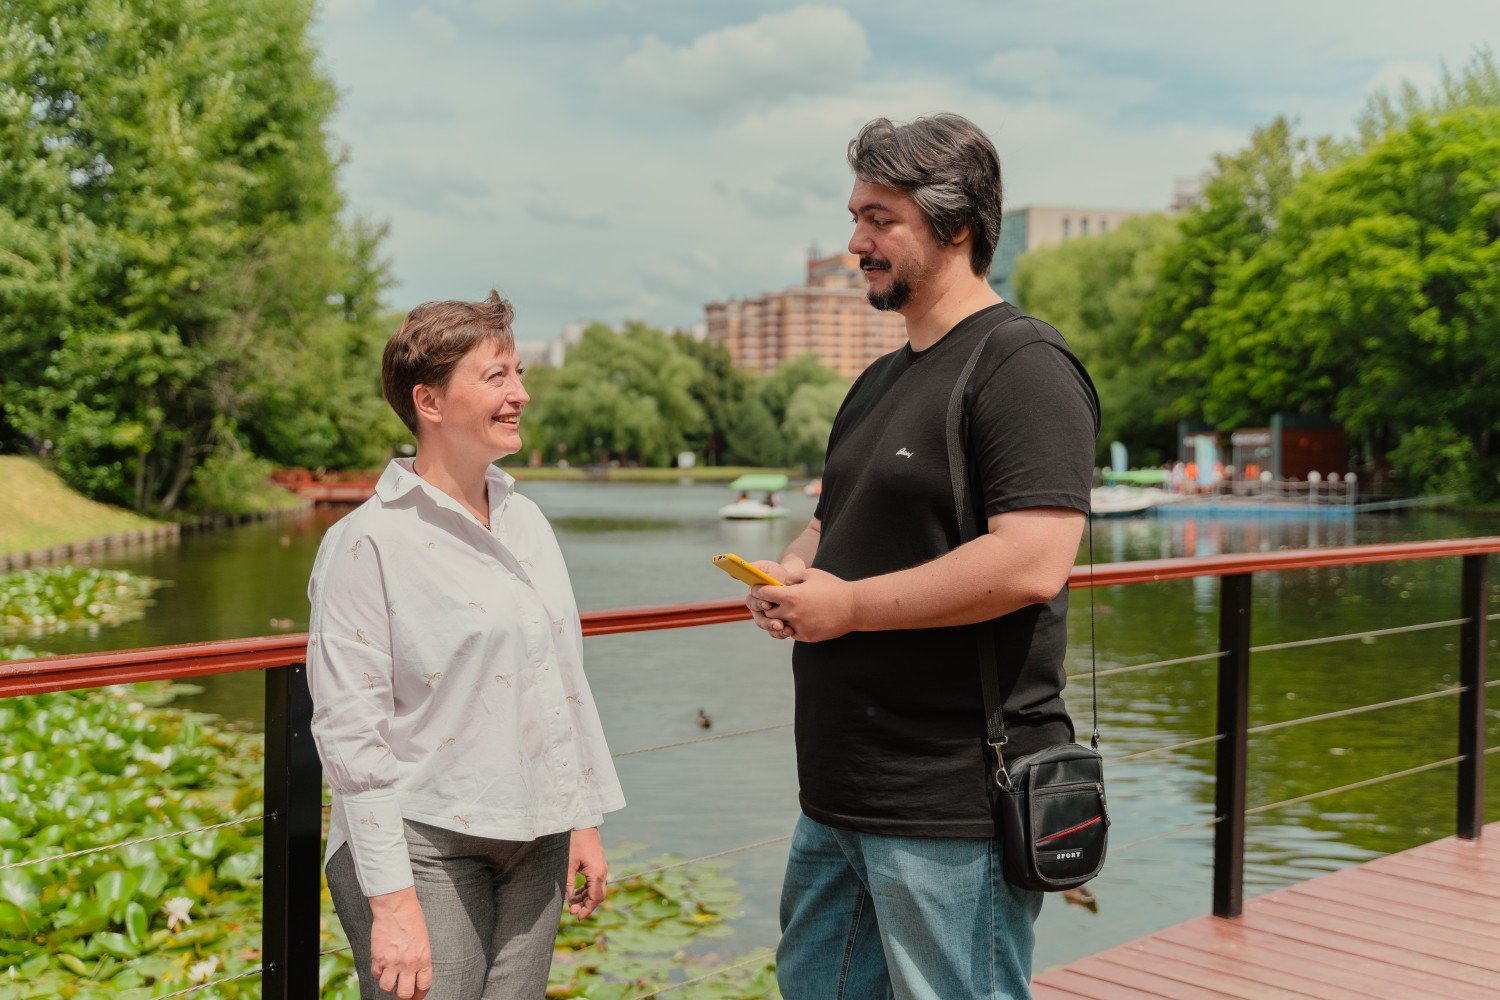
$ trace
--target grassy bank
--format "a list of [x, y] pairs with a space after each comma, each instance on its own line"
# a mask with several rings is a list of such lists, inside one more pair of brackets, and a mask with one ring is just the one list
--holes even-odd
[[504, 470], [522, 481], [591, 481], [649, 483], [675, 483], [685, 479], [698, 483], [727, 483], [747, 473], [785, 474], [794, 481], [807, 478], [800, 470], [771, 468], [732, 466], [713, 466], [688, 469], [664, 468], [571, 468], [506, 466]]
[[158, 527], [160, 523], [133, 513], [90, 500], [73, 491], [39, 461], [24, 456], [0, 455], [0, 553], [19, 552], [125, 532]]

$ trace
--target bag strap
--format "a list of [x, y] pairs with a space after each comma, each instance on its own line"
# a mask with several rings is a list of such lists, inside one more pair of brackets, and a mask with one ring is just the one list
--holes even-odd
[[[983, 331], [957, 380], [949, 401], [946, 418], [946, 433], [951, 482], [961, 545], [979, 537], [979, 522], [983, 514], [976, 506], [971, 510], [969, 499], [973, 494], [967, 459], [967, 410], [965, 406], [966, 387], [990, 338], [990, 331]], [[997, 764], [996, 781], [1003, 787], [1011, 786], [1002, 751], [1008, 741], [1005, 731], [993, 632], [988, 622], [980, 622], [975, 630], [978, 649], [982, 691], [986, 721], [986, 742], [994, 749]], [[1097, 658], [1093, 578], [1092, 504], [1086, 514], [1090, 569], [1091, 700], [1093, 713], [1091, 749], [1097, 750], [1099, 740], [1097, 690]], [[1015, 346], [1013, 350], [1037, 341], [1029, 340]]]

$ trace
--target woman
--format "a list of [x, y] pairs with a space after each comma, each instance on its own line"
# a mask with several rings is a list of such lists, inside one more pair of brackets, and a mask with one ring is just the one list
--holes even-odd
[[[597, 828], [604, 814], [625, 804], [583, 672], [580, 621], [562, 554], [543, 515], [492, 462], [521, 449], [520, 418], [529, 400], [515, 352], [510, 304], [493, 292], [485, 302], [431, 302], [413, 309], [383, 351], [382, 381], [385, 398], [418, 440], [415, 458], [391, 461], [370, 500], [327, 532], [312, 573], [309, 675], [314, 704], [313, 731], [333, 793], [326, 871], [334, 903], [356, 957], [362, 998], [458, 1000], [542, 998], [562, 906], [582, 920], [604, 899], [606, 868]], [[584, 886], [564, 892], [581, 873]]]

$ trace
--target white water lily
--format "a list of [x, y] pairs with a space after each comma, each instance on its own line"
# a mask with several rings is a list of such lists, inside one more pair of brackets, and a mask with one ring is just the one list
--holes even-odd
[[163, 908], [166, 914], [169, 930], [175, 930], [181, 924], [191, 924], [192, 920], [189, 914], [194, 902], [186, 897], [175, 897], [165, 901]]
[[216, 957], [211, 956], [189, 967], [187, 974], [190, 980], [195, 983], [204, 983], [212, 976], [218, 965], [218, 961]]

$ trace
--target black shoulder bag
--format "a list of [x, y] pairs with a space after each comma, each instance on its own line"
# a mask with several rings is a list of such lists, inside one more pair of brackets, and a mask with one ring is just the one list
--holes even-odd
[[[1095, 877], [1104, 865], [1109, 821], [1103, 778], [1103, 759], [1098, 752], [1097, 669], [1093, 630], [1093, 593], [1090, 587], [1091, 639], [1091, 676], [1093, 680], [1093, 731], [1089, 747], [1074, 743], [1056, 745], [1008, 762], [1004, 756], [1006, 740], [993, 630], [987, 621], [975, 625], [986, 722], [986, 741], [995, 753], [996, 807], [1005, 879], [1017, 887], [1040, 891], [1061, 891], [1078, 887]], [[966, 386], [989, 338], [982, 333], [955, 386], [947, 411], [947, 445], [961, 544], [978, 537], [983, 511], [968, 503], [971, 490], [966, 451], [968, 424], [964, 397]], [[1092, 573], [1093, 555], [1091, 514], [1088, 523], [1090, 569]]]

